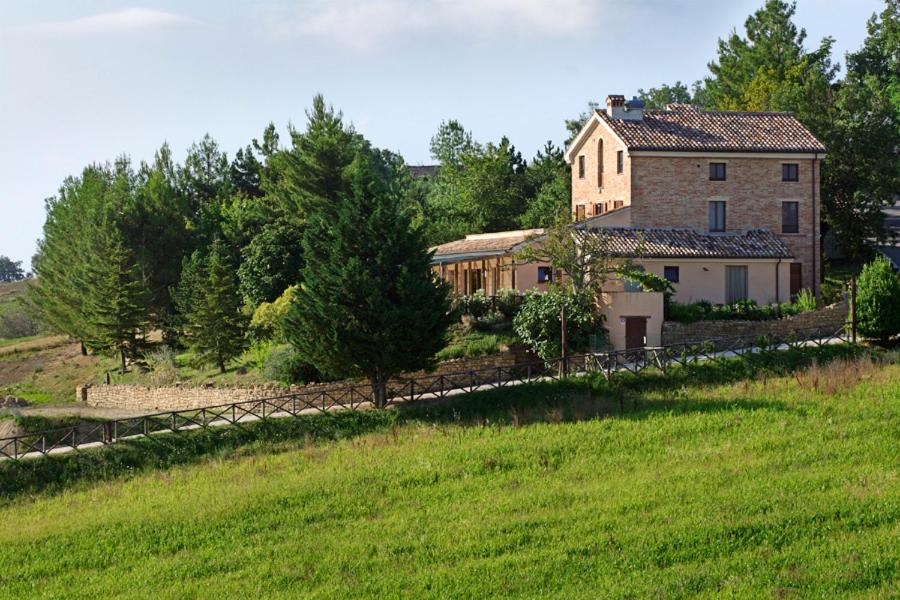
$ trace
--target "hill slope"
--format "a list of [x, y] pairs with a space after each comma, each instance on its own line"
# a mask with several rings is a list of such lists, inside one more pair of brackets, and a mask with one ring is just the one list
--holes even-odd
[[866, 361], [825, 365], [781, 378], [765, 377], [705, 387], [689, 378], [591, 394], [585, 384], [531, 386], [472, 395], [436, 412], [401, 421], [396, 428], [339, 442], [296, 444], [272, 450], [16, 502], [0, 508], [0, 587], [8, 597], [209, 596], [319, 595], [327, 597], [446, 596], [587, 597], [722, 595], [891, 595], [900, 582], [900, 364], [873, 367]]

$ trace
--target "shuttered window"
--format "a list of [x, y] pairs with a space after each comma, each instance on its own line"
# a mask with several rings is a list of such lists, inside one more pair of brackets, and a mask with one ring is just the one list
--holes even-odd
[[708, 207], [708, 228], [710, 232], [722, 232], [726, 231], [726, 201], [710, 201]]
[[726, 304], [732, 304], [741, 300], [746, 300], [748, 297], [748, 283], [747, 266], [726, 266]]
[[782, 233], [799, 233], [799, 217], [798, 212], [799, 204], [795, 201], [786, 201], [782, 203]]

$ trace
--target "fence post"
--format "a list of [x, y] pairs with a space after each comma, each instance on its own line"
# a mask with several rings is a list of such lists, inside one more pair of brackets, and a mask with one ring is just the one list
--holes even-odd
[[560, 313], [561, 329], [561, 357], [559, 367], [559, 377], [562, 378], [566, 377], [568, 373], [567, 339], [567, 324], [565, 304], [562, 304]]
[[856, 276], [852, 275], [850, 284], [851, 320], [851, 339], [853, 344], [857, 344], [857, 291]]
[[414, 388], [415, 384], [415, 380], [413, 379], [411, 380], [410, 381], [410, 402], [411, 402], [415, 400], [415, 390]]

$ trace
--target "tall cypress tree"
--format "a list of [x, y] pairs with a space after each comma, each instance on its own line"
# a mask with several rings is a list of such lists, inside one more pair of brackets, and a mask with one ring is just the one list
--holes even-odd
[[209, 256], [202, 260], [195, 259], [187, 264], [183, 272], [182, 288], [177, 295], [179, 305], [186, 322], [185, 335], [189, 348], [195, 355], [197, 362], [201, 364], [215, 364], [224, 374], [228, 362], [240, 355], [246, 347], [245, 333], [247, 321], [241, 310], [241, 300], [233, 267], [229, 262], [227, 250], [221, 240], [217, 239], [211, 244]]
[[385, 384], [393, 376], [403, 371], [433, 366], [435, 353], [446, 344], [446, 330], [450, 323], [448, 287], [434, 276], [430, 266], [430, 257], [421, 231], [412, 227], [410, 213], [403, 208], [403, 193], [380, 154], [361, 149], [343, 175], [344, 183], [334, 205], [319, 204], [311, 214], [302, 240], [306, 261], [301, 275], [302, 285], [296, 294], [286, 320], [285, 335], [304, 359], [323, 373], [337, 377], [365, 376], [371, 384], [375, 406], [385, 406]]

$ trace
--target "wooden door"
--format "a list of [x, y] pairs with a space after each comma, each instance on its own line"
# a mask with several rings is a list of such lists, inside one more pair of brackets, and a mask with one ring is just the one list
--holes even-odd
[[802, 287], [802, 263], [790, 263], [790, 296], [791, 300], [795, 299]]
[[625, 317], [625, 327], [626, 349], [634, 349], [646, 347], [647, 317]]

